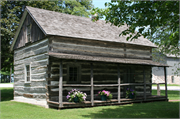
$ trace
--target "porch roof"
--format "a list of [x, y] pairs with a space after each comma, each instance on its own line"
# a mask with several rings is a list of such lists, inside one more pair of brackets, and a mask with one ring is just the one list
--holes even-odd
[[162, 67], [169, 67], [168, 65], [159, 63], [157, 62], [155, 62], [151, 60], [136, 59], [120, 58], [113, 58], [105, 57], [91, 56], [85, 55], [75, 54], [71, 54], [59, 53], [49, 52], [48, 55], [54, 57], [62, 59], [74, 59], [79, 60], [94, 61], [110, 62], [116, 63], [131, 64], [149, 65], [153, 66]]

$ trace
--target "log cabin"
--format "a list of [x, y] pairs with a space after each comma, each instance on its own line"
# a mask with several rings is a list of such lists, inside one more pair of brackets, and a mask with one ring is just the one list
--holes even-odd
[[[152, 48], [156, 48], [157, 46], [147, 39], [143, 37], [130, 41], [126, 40], [127, 36], [119, 36], [120, 33], [127, 28], [127, 26], [117, 27], [109, 24], [102, 20], [94, 22], [89, 18], [65, 14], [57, 12], [31, 7], [26, 7], [20, 22], [10, 50], [14, 52], [14, 100], [16, 101], [30, 103], [40, 105], [46, 107], [66, 108], [71, 107], [80, 107], [104, 105], [121, 104], [135, 102], [141, 102], [159, 100], [168, 101], [167, 93], [166, 70], [167, 65], [162, 64], [152, 61]], [[164, 96], [152, 95], [152, 67], [164, 67], [166, 95]], [[78, 103], [68, 102], [66, 96], [71, 89], [78, 89], [87, 94], [87, 100], [83, 103]], [[95, 95], [102, 90], [109, 90], [113, 95], [112, 101], [101, 101], [99, 97]], [[127, 88], [131, 88], [137, 92], [137, 96], [135, 100], [125, 98]]]

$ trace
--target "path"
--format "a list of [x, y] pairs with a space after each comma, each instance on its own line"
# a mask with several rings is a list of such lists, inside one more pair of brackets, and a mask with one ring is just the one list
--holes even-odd
[[[167, 86], [168, 91], [169, 90], [180, 91], [180, 86]], [[160, 90], [165, 90], [165, 86], [160, 86]], [[152, 89], [157, 90], [157, 86], [152, 86]]]
[[13, 84], [6, 84], [0, 83], [0, 88], [3, 87], [13, 87]]

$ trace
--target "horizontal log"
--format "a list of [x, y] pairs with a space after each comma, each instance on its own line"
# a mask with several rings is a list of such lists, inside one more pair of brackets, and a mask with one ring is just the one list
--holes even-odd
[[90, 85], [78, 84], [63, 84], [63, 86], [72, 86], [83, 87], [87, 87], [92, 85]]
[[14, 67], [15, 72], [17, 70], [23, 70], [24, 68], [24, 64], [15, 66]]
[[107, 87], [112, 86], [118, 86], [118, 84], [105, 84], [101, 85], [95, 85], [93, 86], [100, 87], [106, 87], [109, 86]]
[[14, 82], [24, 82], [26, 80], [23, 78], [15, 78], [14, 76]]
[[24, 59], [18, 60], [14, 62], [14, 65], [17, 65], [31, 62], [36, 61], [47, 59], [48, 59], [49, 56], [45, 54], [39, 54], [41, 55], [37, 55]]
[[41, 99], [45, 99], [46, 97], [47, 96], [43, 93], [27, 93], [16, 91], [14, 91], [14, 95], [17, 96], [22, 96], [27, 97], [23, 95], [31, 95], [33, 97], [31, 98]]
[[34, 67], [36, 68], [31, 68], [31, 74], [46, 73], [47, 71], [47, 67]]
[[37, 86], [38, 87], [14, 87], [14, 91], [18, 91], [26, 93], [44, 93], [44, 95], [47, 90], [46, 91], [45, 87], [41, 87]]
[[24, 70], [17, 70], [19, 71], [14, 71], [14, 75], [20, 75], [24, 74]]
[[59, 105], [59, 103], [57, 102], [47, 100], [48, 103], [50, 103], [58, 105], [57, 108]]
[[138, 54], [144, 54], [149, 55], [150, 54], [150, 50], [148, 49], [149, 50], [142, 49], [138, 49], [129, 47], [129, 49], [127, 46], [126, 51], [127, 53]]
[[43, 79], [47, 77], [46, 73], [42, 73], [42, 74], [31, 75], [31, 79], [35, 80], [38, 79]]
[[48, 64], [48, 60], [46, 59], [44, 60], [43, 60], [36, 62], [32, 62], [31, 67], [36, 67], [43, 66]]
[[28, 46], [23, 48], [17, 49], [14, 51], [14, 54], [18, 54], [16, 55], [21, 54], [22, 54], [26, 52], [31, 50], [32, 49], [39, 49], [37, 48], [42, 47], [48, 45], [48, 39], [45, 39], [37, 41], [31, 45]]
[[49, 46], [52, 47], [52, 51], [56, 51], [55, 50], [57, 51], [69, 53], [76, 53], [74, 54], [78, 53], [82, 54], [85, 53], [90, 55], [91, 54], [95, 54], [93, 55], [97, 54], [100, 55], [104, 54], [105, 56], [105, 54], [117, 56], [120, 55], [118, 56], [123, 56], [124, 54], [124, 49], [122, 48], [113, 48], [103, 47], [95, 46], [83, 45], [71, 44], [65, 43], [61, 43], [55, 42], [57, 43], [53, 43]]
[[33, 51], [46, 46], [48, 45], [48, 39], [46, 39], [37, 43], [35, 43], [29, 46], [27, 46], [19, 50], [15, 50], [14, 55], [16, 57], [17, 57], [22, 54], [26, 53], [30, 51]]
[[97, 41], [93, 40], [92, 42], [92, 40], [88, 40], [76, 38], [72, 38], [58, 37], [53, 37], [55, 38], [50, 38], [51, 41], [52, 39], [52, 43], [62, 43], [60, 42], [65, 43], [72, 43], [76, 45], [76, 44], [79, 45], [83, 45], [96, 46], [107, 47], [112, 48], [110, 47], [115, 48], [124, 47], [124, 44], [117, 43], [113, 43], [101, 41]]
[[48, 49], [48, 46], [44, 46], [46, 47], [42, 47], [36, 50], [27, 52], [23, 54], [18, 56], [19, 57], [15, 57], [15, 61], [19, 60], [30, 57], [35, 56], [41, 54], [47, 53]]
[[144, 83], [123, 83], [125, 84], [120, 84], [121, 86], [132, 85], [144, 85]]
[[24, 74], [20, 74], [22, 75], [14, 75], [14, 78], [17, 79], [24, 79]]
[[39, 80], [41, 81], [38, 80], [36, 81], [31, 81], [31, 85], [32, 87], [41, 86], [46, 86], [47, 82], [43, 80]]
[[[98, 83], [105, 83], [112, 82], [110, 83], [116, 82], [117, 84], [117, 80], [102, 80], [98, 81], [100, 80], [98, 80], [92, 81], [95, 83], [93, 84]], [[90, 85], [90, 78], [89, 81], [81, 81], [81, 83], [89, 83]]]

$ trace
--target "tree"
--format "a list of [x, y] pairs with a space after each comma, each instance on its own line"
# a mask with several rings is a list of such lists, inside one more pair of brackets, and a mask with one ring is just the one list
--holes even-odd
[[89, 17], [90, 14], [89, 9], [90, 11], [93, 7], [92, 0], [61, 0], [60, 2], [59, 0], [59, 5], [62, 10], [62, 13], [70, 14], [74, 15], [79, 16]]
[[10, 71], [10, 67], [13, 66], [13, 53], [11, 52], [9, 52], [10, 46], [13, 40], [13, 38], [17, 29], [21, 18], [26, 6], [28, 6], [45, 9], [53, 11], [61, 12], [80, 16], [89, 17], [89, 10], [93, 7], [92, 2], [92, 0], [66, 0], [46, 1], [48, 0], [42, 1], [35, 1], [31, 0], [29, 1], [1, 1], [1, 25], [1, 69], [2, 72], [8, 72]]
[[[121, 33], [119, 34], [121, 35], [125, 35], [129, 34], [129, 37], [127, 37], [127, 40], [131, 39], [132, 40], [137, 38], [140, 36], [144, 36], [144, 37], [149, 39], [153, 42], [158, 45], [161, 52], [165, 54], [171, 54], [180, 55], [180, 51], [179, 30], [179, 2], [177, 1], [127, 1], [121, 0], [123, 1], [117, 0], [119, 1], [113, 1], [110, 3], [105, 3], [106, 8], [108, 9], [104, 9], [94, 8], [92, 12], [93, 14], [98, 13], [97, 19], [103, 17], [104, 14], [106, 22], [110, 22], [114, 25], [119, 27], [123, 25], [127, 25], [129, 27]], [[131, 35], [134, 34], [136, 35]]]

